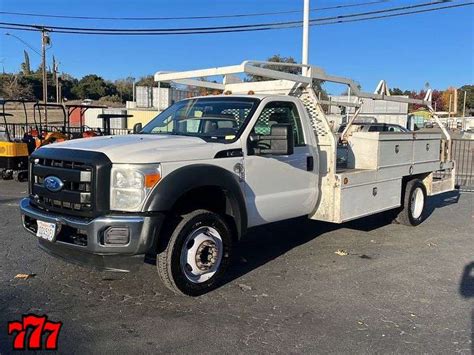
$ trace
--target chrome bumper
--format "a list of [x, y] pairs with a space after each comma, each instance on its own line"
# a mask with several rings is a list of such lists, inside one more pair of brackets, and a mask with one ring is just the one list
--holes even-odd
[[[42, 239], [38, 239], [40, 247], [52, 254], [68, 261], [76, 262], [114, 271], [127, 271], [131, 268], [125, 265], [124, 260], [132, 258], [143, 262], [145, 254], [153, 250], [157, 243], [157, 236], [165, 215], [160, 214], [152, 216], [127, 216], [115, 215], [100, 217], [93, 219], [85, 219], [66, 216], [41, 210], [31, 205], [29, 198], [24, 198], [20, 202], [23, 226], [27, 231], [35, 235], [36, 220], [57, 224], [56, 241], [50, 242]], [[127, 245], [103, 245], [103, 234], [106, 229], [112, 227], [128, 227], [130, 239]], [[74, 236], [80, 236], [80, 243]]]

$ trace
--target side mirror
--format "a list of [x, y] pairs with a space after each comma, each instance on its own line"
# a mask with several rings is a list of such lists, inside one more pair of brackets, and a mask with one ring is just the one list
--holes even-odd
[[252, 135], [249, 140], [254, 143], [257, 147], [259, 142], [268, 142], [269, 148], [256, 147], [254, 150], [255, 154], [259, 155], [263, 155], [267, 154], [272, 155], [289, 155], [293, 154], [294, 150], [294, 138], [292, 126], [291, 124], [276, 124], [271, 127], [271, 131], [270, 135]]
[[133, 134], [137, 134], [141, 132], [143, 127], [142, 128], [142, 123], [136, 123], [133, 127]]

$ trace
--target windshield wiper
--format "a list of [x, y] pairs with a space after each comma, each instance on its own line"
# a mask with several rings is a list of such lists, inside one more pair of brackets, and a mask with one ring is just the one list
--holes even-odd
[[155, 131], [153, 132], [141, 132], [141, 134], [158, 134], [175, 135], [179, 135], [179, 134], [175, 132], [163, 131]]

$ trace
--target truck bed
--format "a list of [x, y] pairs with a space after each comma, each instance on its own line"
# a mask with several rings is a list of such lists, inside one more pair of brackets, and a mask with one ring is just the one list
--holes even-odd
[[401, 206], [401, 198], [403, 177], [417, 175], [424, 179], [428, 195], [454, 189], [454, 181], [452, 174], [442, 181], [433, 180], [432, 172], [442, 169], [449, 169], [454, 170], [453, 162], [442, 162], [440, 157], [441, 141], [441, 134], [411, 132], [407, 133], [377, 132], [356, 132], [348, 139], [347, 150], [347, 164], [343, 167], [339, 166], [333, 175], [327, 172], [321, 181], [321, 196], [318, 208], [310, 218], [339, 223]]

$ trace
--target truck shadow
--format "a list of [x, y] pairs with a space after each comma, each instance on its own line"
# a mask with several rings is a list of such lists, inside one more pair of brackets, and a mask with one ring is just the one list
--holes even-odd
[[[283, 255], [294, 248], [301, 246], [325, 233], [338, 229], [343, 228], [369, 232], [383, 227], [392, 223], [396, 213], [392, 210], [341, 224], [335, 224], [310, 220], [305, 217], [302, 217], [269, 224], [251, 229], [236, 247], [234, 254], [234, 259], [232, 265], [225, 278], [224, 282], [225, 284], [233, 281], [277, 258]], [[428, 217], [437, 209], [457, 203], [459, 199], [459, 192], [455, 191], [434, 196], [428, 199], [427, 208], [426, 212]]]
[[447, 192], [437, 195], [430, 197], [427, 204], [426, 208], [427, 218], [433, 213], [435, 209], [446, 207], [450, 205], [457, 204], [459, 200], [460, 196], [459, 190], [455, 190], [453, 191]]
[[0, 204], [14, 203], [19, 204], [20, 198], [21, 200], [21, 197], [18, 197], [14, 198], [4, 198], [6, 199], [0, 198]]
[[465, 266], [461, 280], [459, 290], [460, 294], [465, 298], [470, 298], [474, 297], [474, 262], [471, 262], [471, 263]]

